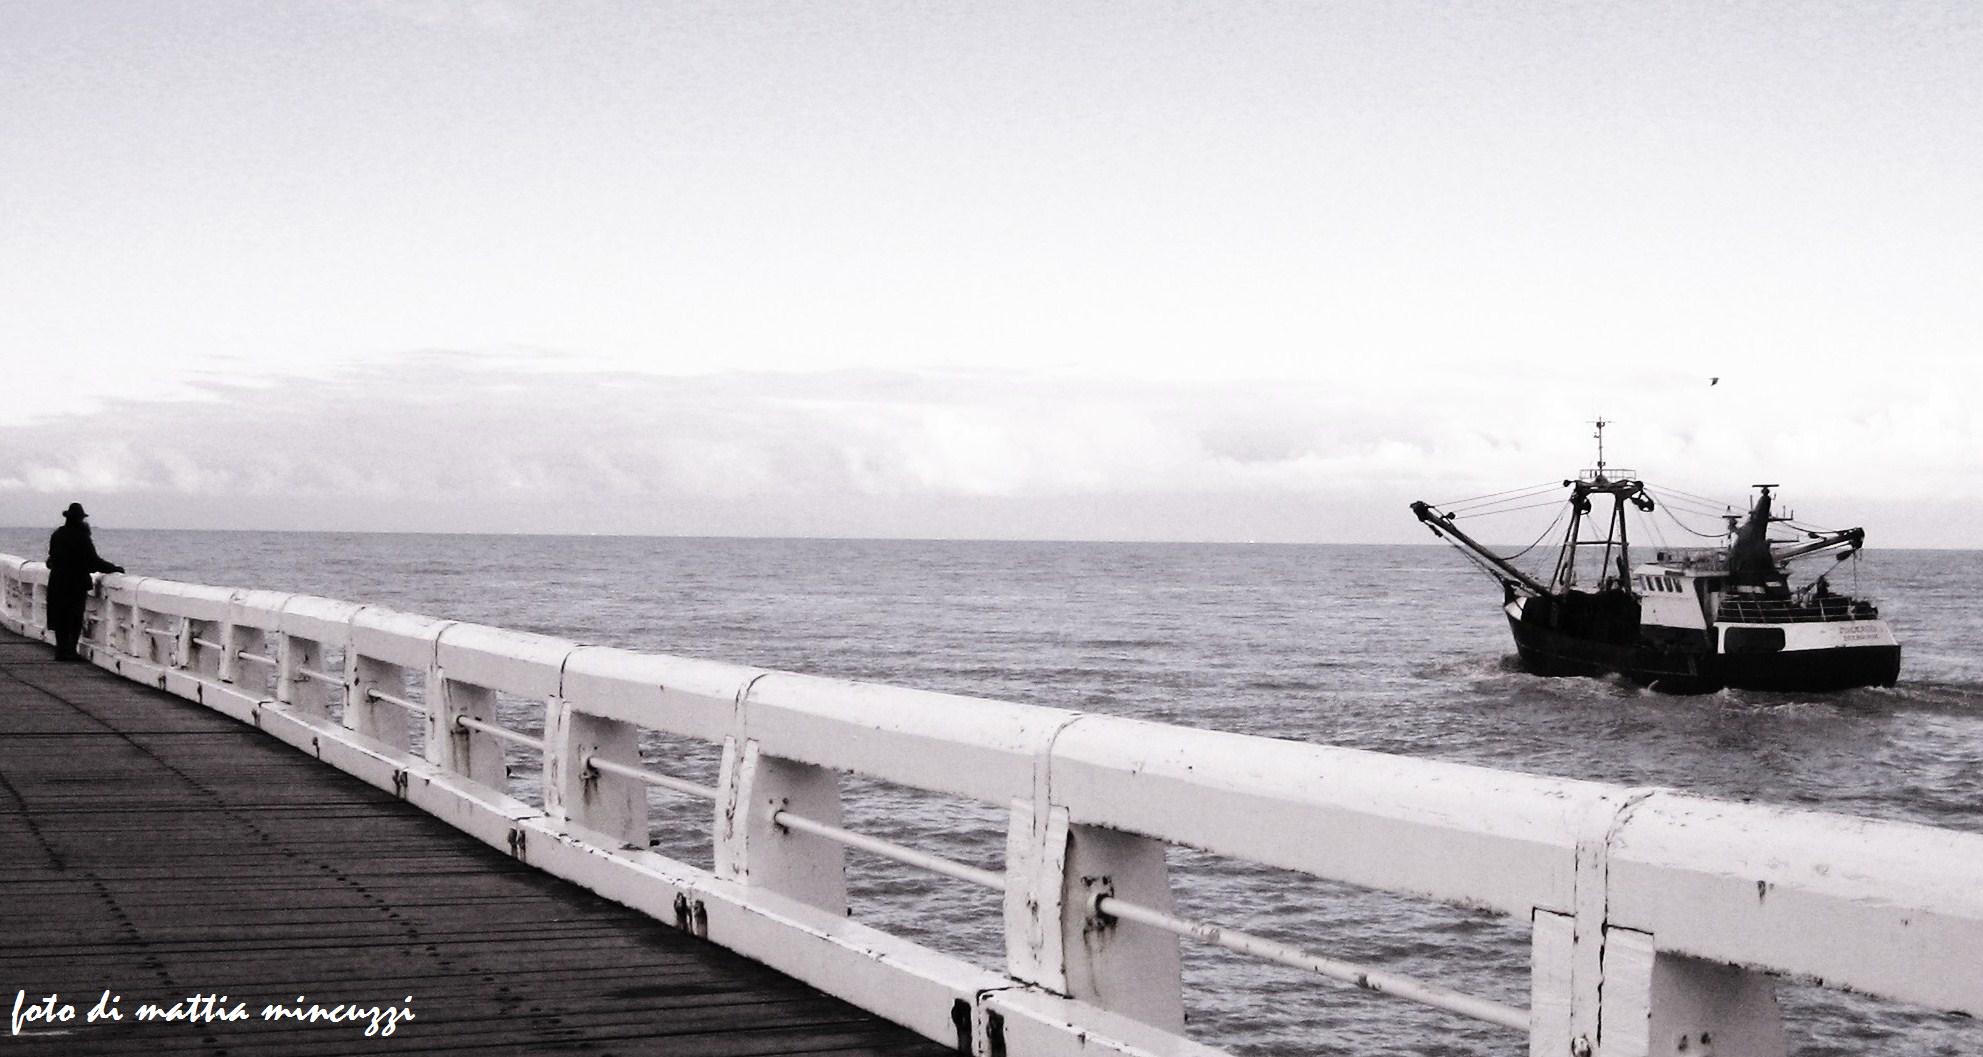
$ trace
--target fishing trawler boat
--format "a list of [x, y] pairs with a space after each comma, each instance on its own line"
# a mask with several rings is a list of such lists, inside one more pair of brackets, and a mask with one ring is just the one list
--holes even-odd
[[[1902, 650], [1873, 603], [1833, 591], [1826, 575], [1793, 589], [1787, 562], [1824, 554], [1853, 559], [1864, 544], [1864, 530], [1806, 531], [1791, 540], [1770, 540], [1771, 526], [1792, 522], [1773, 513], [1775, 485], [1763, 485], [1745, 519], [1729, 513], [1723, 546], [1656, 550], [1652, 561], [1633, 563], [1625, 530], [1628, 506], [1650, 516], [1659, 502], [1633, 471], [1607, 468], [1603, 454], [1603, 420], [1598, 420], [1598, 465], [1567, 481], [1569, 524], [1549, 581], [1531, 576], [1457, 527], [1456, 503], [1443, 510], [1421, 501], [1411, 504], [1418, 519], [1502, 583], [1506, 613], [1524, 671], [1545, 676], [1617, 674], [1664, 692], [1708, 692], [1726, 687], [1786, 691], [1825, 691], [1896, 683]], [[1585, 532], [1601, 517], [1609, 517], [1603, 535]], [[1596, 550], [1597, 563], [1578, 560]]]

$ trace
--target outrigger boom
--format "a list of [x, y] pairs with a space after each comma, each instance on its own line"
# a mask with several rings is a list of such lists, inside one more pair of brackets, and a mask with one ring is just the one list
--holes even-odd
[[1449, 516], [1439, 513], [1424, 501], [1415, 501], [1410, 506], [1417, 517], [1437, 534], [1453, 543], [1511, 590], [1516, 590], [1535, 595], [1548, 594], [1546, 587], [1473, 539], [1454, 524]]

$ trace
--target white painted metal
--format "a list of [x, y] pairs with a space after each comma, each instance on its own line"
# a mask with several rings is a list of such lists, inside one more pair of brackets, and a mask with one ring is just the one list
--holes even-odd
[[[96, 663], [234, 715], [527, 861], [706, 936], [934, 1037], [981, 1053], [1209, 1055], [1177, 1034], [1174, 936], [1191, 935], [1320, 972], [1315, 955], [1174, 915], [1161, 853], [1172, 843], [1352, 884], [1496, 911], [1534, 923], [1531, 1001], [1526, 1015], [1496, 1006], [1495, 1022], [1526, 1024], [1532, 1057], [1783, 1052], [1769, 973], [1798, 974], [1935, 1010], [1983, 1015], [1983, 836], [1498, 771], [592, 647], [321, 599], [105, 576], [97, 599]], [[846, 846], [1006, 891], [1007, 973], [988, 973], [846, 918]], [[845, 830], [839, 812], [839, 771], [1010, 808], [1005, 871], [987, 872]], [[644, 822], [627, 797], [646, 784], [714, 799], [714, 874], [645, 851]], [[635, 748], [642, 729], [695, 738], [726, 750], [720, 790], [646, 770]], [[0, 625], [46, 639], [45, 568], [0, 555]], [[379, 732], [378, 704], [412, 705], [407, 679], [423, 679], [428, 711], [451, 733], [422, 760]], [[499, 762], [505, 740], [545, 753], [546, 809], [510, 798]], [[489, 706], [497, 690], [547, 702], [545, 739], [499, 727]], [[273, 699], [195, 657], [270, 664], [245, 650], [258, 634], [275, 642]], [[329, 684], [350, 689], [344, 725], [325, 718]], [[449, 749], [456, 734], [489, 739], [496, 755]], [[1172, 953], [1134, 946], [1154, 936], [1173, 944]], [[341, 651], [343, 679], [321, 669]]]
[[1105, 916], [1117, 917], [1181, 936], [1199, 940], [1374, 991], [1400, 997], [1476, 1019], [1523, 1031], [1529, 1029], [1529, 1012], [1416, 979], [1349, 962], [1317, 955], [1293, 946], [1248, 933], [1147, 908], [1120, 898], [1098, 894], [1093, 900], [1095, 909]]
[[835, 826], [811, 820], [787, 810], [779, 810], [771, 815], [774, 825], [815, 835], [867, 853], [977, 885], [1003, 891], [1007, 885], [1004, 874], [975, 867]]
[[594, 755], [586, 758], [585, 765], [599, 771], [632, 779], [646, 784], [713, 801], [720, 796], [720, 790], [682, 779]]
[[374, 689], [366, 691], [366, 699], [391, 704], [411, 713], [423, 715], [427, 712], [425, 705]]
[[492, 722], [488, 722], [464, 716], [458, 716], [455, 721], [458, 726], [488, 734], [494, 737], [541, 752], [545, 750], [546, 742], [542, 739], [529, 736]]

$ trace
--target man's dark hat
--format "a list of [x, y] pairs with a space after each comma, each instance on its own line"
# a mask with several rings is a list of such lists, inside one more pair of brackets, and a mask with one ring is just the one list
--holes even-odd
[[64, 517], [68, 519], [85, 519], [88, 515], [80, 503], [72, 502], [64, 512]]

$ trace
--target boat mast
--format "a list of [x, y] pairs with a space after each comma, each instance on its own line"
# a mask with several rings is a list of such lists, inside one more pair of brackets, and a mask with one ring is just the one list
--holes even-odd
[[[1653, 501], [1630, 470], [1621, 471], [1619, 479], [1614, 480], [1604, 456], [1603, 430], [1612, 423], [1600, 417], [1593, 422], [1597, 444], [1597, 461], [1595, 469], [1584, 471], [1576, 480], [1563, 482], [1573, 489], [1571, 497], [1571, 519], [1551, 584], [1553, 590], [1558, 592], [1570, 590], [1576, 582], [1578, 551], [1583, 546], [1604, 546], [1599, 569], [1611, 569], [1615, 563], [1617, 583], [1622, 585], [1629, 581], [1629, 556], [1625, 509], [1627, 500], [1646, 513], [1653, 509]], [[1592, 510], [1592, 494], [1610, 495], [1614, 503], [1604, 538], [1581, 539], [1582, 521]]]

